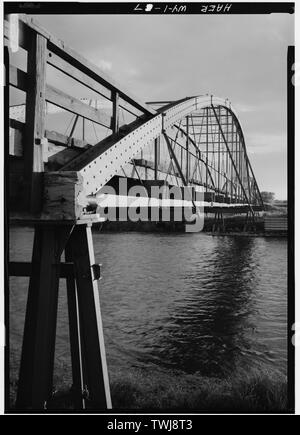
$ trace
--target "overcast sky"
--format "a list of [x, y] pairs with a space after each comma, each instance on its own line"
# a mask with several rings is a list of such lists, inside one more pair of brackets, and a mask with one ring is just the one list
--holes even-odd
[[97, 65], [144, 101], [167, 99], [171, 100], [193, 95], [211, 93], [220, 97], [228, 97], [237, 111], [243, 128], [249, 155], [260, 189], [275, 192], [277, 198], [286, 199], [286, 157], [287, 153], [286, 90], [286, 71], [287, 45], [293, 45], [294, 29], [293, 16], [288, 14], [272, 14], [268, 15], [205, 16], [201, 15], [162, 16], [60, 15], [38, 15], [34, 16], [42, 25], [88, 59]]

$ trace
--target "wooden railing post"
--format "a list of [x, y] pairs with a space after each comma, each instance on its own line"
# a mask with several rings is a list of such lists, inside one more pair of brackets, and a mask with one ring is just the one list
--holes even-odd
[[28, 85], [26, 103], [26, 119], [24, 149], [24, 170], [25, 192], [24, 199], [27, 210], [32, 213], [36, 213], [40, 211], [42, 206], [42, 194], [43, 184], [42, 175], [44, 171], [43, 154], [42, 142], [45, 134], [45, 125], [46, 107], [45, 98], [47, 49], [46, 38], [36, 33], [32, 33], [31, 46], [28, 52], [27, 69], [28, 81]]

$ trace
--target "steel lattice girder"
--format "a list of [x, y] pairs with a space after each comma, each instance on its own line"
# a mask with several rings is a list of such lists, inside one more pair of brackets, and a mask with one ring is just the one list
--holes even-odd
[[188, 98], [164, 109], [158, 114], [141, 124], [141, 121], [137, 122], [136, 128], [120, 139], [118, 137], [112, 138], [106, 143], [101, 142], [90, 149], [63, 167], [63, 171], [78, 171], [83, 178], [83, 189], [86, 196], [96, 194], [113, 176], [119, 172], [122, 166], [131, 161], [138, 152], [158, 137], [168, 128], [172, 126], [181, 119], [197, 110], [208, 107], [212, 104], [217, 105], [228, 106], [228, 101], [207, 95]]

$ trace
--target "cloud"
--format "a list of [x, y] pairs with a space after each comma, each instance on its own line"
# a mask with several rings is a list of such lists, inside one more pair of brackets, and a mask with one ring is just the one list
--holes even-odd
[[96, 60], [96, 65], [104, 72], [108, 72], [112, 70], [112, 62], [111, 62], [107, 60], [101, 59], [97, 61]]
[[235, 103], [234, 106], [234, 107], [237, 112], [237, 114], [242, 113], [247, 113], [256, 112], [257, 110], [257, 106], [248, 104], [239, 103]]
[[138, 77], [140, 74], [140, 73], [137, 68], [133, 67], [129, 67], [126, 72], [129, 77], [134, 78]]
[[270, 154], [270, 156], [275, 153], [287, 153], [287, 140], [286, 135], [282, 134], [261, 134], [263, 133], [253, 134], [253, 133], [248, 135], [246, 140], [247, 150], [249, 154]]
[[[262, 188], [272, 190], [272, 185], [277, 186], [278, 191], [286, 186], [285, 175], [287, 115], [287, 89], [286, 64], [287, 46], [293, 44], [294, 36], [294, 18], [291, 14], [206, 16], [200, 15], [182, 15], [178, 16], [160, 15], [89, 15], [77, 16], [78, 15], [40, 15], [34, 17], [44, 26], [109, 75], [144, 101], [180, 99], [184, 96], [211, 93], [229, 98], [241, 122], [254, 170]], [[85, 29], [84, 35], [78, 31], [79, 26]]]

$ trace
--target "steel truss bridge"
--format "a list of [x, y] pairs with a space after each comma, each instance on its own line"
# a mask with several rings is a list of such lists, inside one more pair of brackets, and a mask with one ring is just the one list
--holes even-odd
[[[10, 109], [11, 140], [10, 144], [11, 176], [11, 209], [27, 209], [28, 213], [41, 213], [44, 219], [80, 219], [84, 213], [85, 206], [91, 198], [96, 199], [104, 186], [119, 177], [135, 178], [140, 184], [144, 181], [159, 180], [172, 186], [192, 186], [194, 191], [193, 198], [197, 202], [197, 192], [204, 192], [205, 209], [216, 207], [232, 211], [236, 210], [254, 212], [263, 208], [263, 203], [253, 170], [248, 156], [244, 135], [236, 113], [229, 101], [208, 95], [189, 96], [179, 101], [143, 103], [108, 77], [100, 70], [24, 16], [20, 21], [19, 42], [22, 51], [26, 49], [26, 28], [37, 33], [45, 46], [43, 56], [36, 67], [39, 71], [24, 71], [11, 64], [9, 68], [9, 81], [11, 86], [26, 92], [29, 78], [38, 73], [44, 76], [35, 85], [41, 88], [40, 97], [29, 103], [28, 91], [26, 102]], [[61, 188], [59, 196], [69, 197], [70, 182], [68, 175], [76, 178], [77, 189], [81, 192], [70, 201], [64, 201], [60, 210], [55, 206], [54, 178], [58, 177]], [[24, 137], [28, 137], [29, 127], [35, 135], [33, 147], [23, 147]], [[72, 87], [75, 81], [79, 97], [67, 94], [64, 89]], [[44, 203], [34, 192], [41, 191], [42, 178], [44, 182]], [[52, 85], [51, 78], [66, 85], [63, 90]], [[34, 128], [30, 119], [40, 117], [39, 128]], [[53, 131], [57, 124], [58, 116], [64, 131]], [[88, 94], [92, 98], [79, 98]]]
[[[6, 102], [10, 101], [9, 120], [9, 132], [6, 137], [6, 148], [9, 160], [9, 171], [7, 175], [9, 215], [11, 221], [34, 226], [35, 236], [31, 263], [10, 263], [9, 275], [30, 276], [17, 402], [18, 409], [43, 409], [51, 399], [58, 287], [60, 277], [67, 280], [73, 383], [77, 408], [84, 408], [87, 395], [82, 393], [87, 385], [90, 401], [96, 409], [111, 408], [111, 403], [105, 356], [97, 282], [100, 275], [99, 265], [95, 264], [90, 225], [101, 220], [100, 214], [87, 210], [91, 201], [97, 202], [104, 187], [123, 177], [133, 183], [144, 185], [166, 184], [180, 188], [191, 186], [193, 191], [192, 203], [199, 203], [199, 196], [206, 211], [227, 211], [252, 215], [263, 209], [262, 199], [248, 155], [244, 135], [236, 113], [228, 101], [209, 95], [190, 96], [177, 101], [144, 103], [98, 68], [41, 27], [38, 23], [25, 16], [6, 16], [5, 31]], [[67, 262], [60, 262], [63, 251]]]

